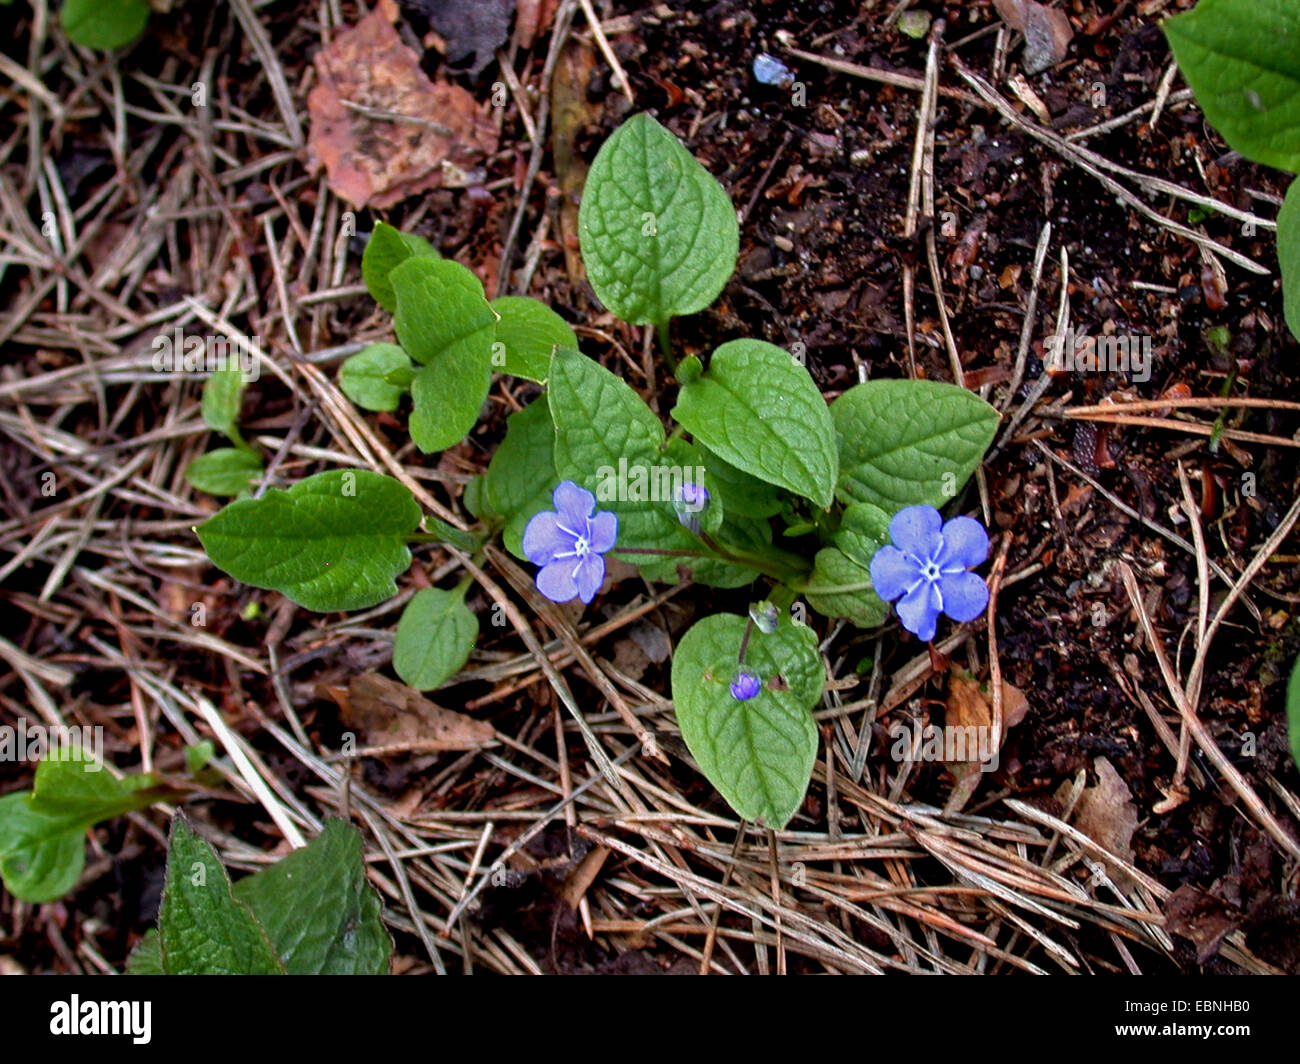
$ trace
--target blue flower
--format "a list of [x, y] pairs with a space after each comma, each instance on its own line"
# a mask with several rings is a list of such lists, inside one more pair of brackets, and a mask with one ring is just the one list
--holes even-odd
[[932, 506], [918, 505], [905, 508], [894, 515], [889, 528], [893, 545], [882, 546], [870, 560], [870, 575], [875, 592], [885, 601], [899, 600], [895, 608], [904, 627], [926, 642], [934, 638], [937, 618], [941, 611], [960, 623], [977, 618], [987, 605], [989, 591], [983, 579], [967, 570], [986, 561], [990, 544], [985, 529], [975, 520], [961, 515], [941, 525], [940, 512]]
[[567, 480], [559, 484], [553, 494], [554, 511], [544, 511], [537, 514], [527, 523], [522, 540], [523, 553], [535, 564], [541, 566], [536, 578], [538, 590], [552, 601], [563, 603], [578, 597], [584, 603], [590, 603], [604, 580], [605, 566], [603, 555], [615, 546], [618, 528], [617, 516], [610, 512], [595, 512], [595, 499], [592, 493]]
[[755, 697], [759, 694], [762, 685], [760, 677], [751, 670], [741, 667], [736, 672], [730, 686], [730, 692], [737, 701], [746, 701]]

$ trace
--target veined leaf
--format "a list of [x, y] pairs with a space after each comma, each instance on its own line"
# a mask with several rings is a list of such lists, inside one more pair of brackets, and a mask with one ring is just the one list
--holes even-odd
[[672, 692], [682, 736], [702, 771], [738, 815], [778, 830], [785, 827], [802, 803], [816, 758], [819, 737], [811, 713], [824, 688], [825, 672], [814, 632], [784, 620], [773, 634], [752, 633], [745, 664], [763, 683], [757, 696], [741, 702], [729, 690], [736, 672], [738, 649], [747, 624], [744, 617], [717, 613], [696, 623], [679, 642], [672, 660]]
[[837, 470], [835, 431], [827, 405], [807, 371], [791, 355], [770, 343], [744, 338], [721, 345], [712, 355], [706, 372], [683, 385], [672, 416], [711, 451], [745, 473], [808, 498], [823, 509], [833, 501]]
[[371, 295], [383, 308], [391, 313], [396, 310], [397, 300], [389, 275], [398, 265], [412, 257], [440, 258], [438, 252], [424, 239], [413, 234], [405, 234], [385, 222], [377, 222], [363, 253], [362, 264], [363, 281]]
[[671, 317], [700, 311], [717, 297], [736, 268], [739, 234], [735, 209], [723, 187], [701, 166], [676, 137], [648, 114], [638, 114], [629, 119], [604, 142], [589, 171], [579, 210], [580, 251], [592, 286], [601, 302], [625, 322], [663, 327]]
[[493, 300], [491, 305], [500, 318], [496, 326], [496, 347], [493, 358], [494, 369], [540, 383], [545, 383], [552, 353], [557, 346], [577, 350], [578, 340], [571, 327], [557, 314], [543, 303], [530, 297], [506, 296]]
[[220, 448], [203, 455], [191, 462], [184, 472], [185, 479], [198, 490], [215, 496], [234, 497], [247, 490], [260, 475], [263, 469], [261, 457], [254, 452], [238, 448]]
[[367, 471], [337, 470], [311, 476], [286, 490], [271, 489], [260, 499], [236, 500], [195, 530], [213, 563], [236, 579], [255, 587], [280, 591], [299, 605], [319, 612], [360, 609], [380, 603], [396, 593], [395, 577], [410, 566], [411, 556], [406, 542], [421, 520], [421, 510], [406, 487], [394, 479]]
[[395, 412], [408, 389], [393, 383], [390, 377], [402, 370], [410, 371], [414, 369], [411, 360], [399, 345], [388, 343], [374, 343], [346, 359], [340, 368], [339, 387], [351, 401], [363, 409], [380, 412]]
[[1233, 148], [1249, 159], [1293, 172], [1300, 171], [1300, 6], [1292, 0], [1201, 0], [1192, 10], [1165, 21], [1162, 25], [1179, 66], [1206, 118]]
[[911, 504], [941, 506], [952, 499], [978, 466], [995, 433], [999, 420], [997, 412], [975, 394], [958, 386], [927, 380], [881, 380], [855, 385], [831, 403], [830, 411], [839, 440], [839, 482], [835, 493], [845, 502], [869, 502], [891, 514]]

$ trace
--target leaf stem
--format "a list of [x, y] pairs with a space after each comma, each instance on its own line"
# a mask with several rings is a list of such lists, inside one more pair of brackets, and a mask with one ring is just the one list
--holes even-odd
[[670, 371], [676, 373], [678, 362], [671, 348], [671, 341], [669, 329], [669, 319], [665, 318], [662, 322], [657, 322], [654, 326], [661, 353]]

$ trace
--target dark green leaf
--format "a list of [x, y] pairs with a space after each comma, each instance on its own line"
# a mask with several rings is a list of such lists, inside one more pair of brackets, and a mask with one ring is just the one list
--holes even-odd
[[734, 271], [738, 252], [738, 227], [735, 209], [720, 184], [700, 165], [675, 136], [647, 114], [638, 114], [629, 119], [604, 142], [590, 168], [579, 211], [579, 233], [582, 257], [592, 286], [602, 303], [627, 323], [665, 325], [670, 317], [701, 311], [717, 297]]
[[396, 593], [395, 577], [410, 566], [411, 555], [406, 543], [421, 520], [421, 510], [406, 487], [394, 479], [367, 471], [337, 470], [311, 476], [286, 491], [271, 488], [262, 498], [235, 501], [196, 529], [212, 562], [236, 579], [256, 587], [280, 591], [300, 605], [319, 612], [359, 609], [380, 603]]
[[173, 819], [169, 842], [166, 878], [159, 915], [162, 968], [167, 975], [262, 974], [284, 974], [285, 970], [264, 929], [247, 906], [234, 898], [226, 871], [211, 846], [192, 831], [183, 813], [177, 813]]
[[60, 13], [60, 20], [69, 39], [84, 47], [107, 50], [123, 46], [136, 39], [144, 30], [150, 11], [148, 0], [64, 0]]
[[837, 471], [836, 439], [831, 417], [825, 402], [804, 366], [782, 349], [763, 341], [744, 339], [724, 344], [713, 353], [707, 372], [682, 387], [672, 416], [703, 444], [727, 462], [750, 475], [792, 491], [826, 509], [833, 500]]
[[392, 942], [382, 922], [380, 900], [366, 878], [362, 839], [358, 831], [341, 819], [327, 819], [323, 832], [308, 844], [234, 885], [234, 897], [247, 905], [268, 936], [289, 975], [339, 975], [388, 974]]

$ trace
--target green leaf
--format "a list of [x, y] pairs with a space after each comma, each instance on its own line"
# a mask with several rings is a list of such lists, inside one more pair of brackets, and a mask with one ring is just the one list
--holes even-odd
[[810, 711], [822, 694], [826, 675], [813, 631], [784, 619], [774, 634], [752, 633], [745, 664], [764, 682], [758, 696], [740, 702], [729, 692], [747, 619], [729, 614], [716, 614], [697, 622], [680, 641], [672, 659], [672, 692], [682, 736], [702, 771], [740, 817], [780, 830], [791, 820], [803, 800], [816, 758], [819, 736]]
[[466, 585], [450, 591], [434, 588], [421, 589], [409, 601], [396, 628], [393, 656], [393, 665], [400, 678], [409, 686], [420, 691], [429, 691], [439, 687], [458, 672], [467, 660], [479, 634], [479, 619], [465, 604]]
[[579, 245], [590, 283], [602, 303], [627, 323], [665, 325], [672, 316], [694, 313], [709, 305], [719, 294], [736, 268], [739, 240], [736, 213], [727, 193], [672, 134], [648, 114], [638, 114], [629, 119], [604, 142], [590, 168], [579, 210]]
[[550, 509], [553, 492], [558, 483], [553, 456], [555, 433], [546, 396], [541, 396], [524, 409], [508, 416], [506, 436], [490, 462], [482, 485], [483, 497], [489, 512], [506, 521], [501, 535], [505, 546], [516, 557], [522, 558], [522, 535], [527, 522], [539, 512]]
[[148, 930], [128, 956], [126, 967], [126, 975], [166, 975], [162, 965], [161, 943], [158, 932], [156, 928]]
[[416, 362], [426, 365], [450, 358], [461, 362], [490, 364], [497, 317], [484, 295], [482, 284], [469, 269], [451, 260], [415, 256], [396, 267], [389, 275], [398, 300], [393, 325], [401, 346]]
[[714, 482], [727, 514], [741, 517], [766, 518], [777, 514], [782, 507], [778, 488], [746, 473], [725, 461], [697, 440], [705, 465]]
[[840, 477], [836, 493], [844, 502], [869, 502], [892, 514], [913, 503], [941, 506], [954, 497], [979, 464], [996, 431], [999, 420], [997, 412], [973, 393], [954, 385], [924, 380], [881, 380], [853, 386], [831, 404], [830, 411], [839, 440]]
[[423, 452], [430, 453], [447, 449], [464, 439], [477, 421], [491, 386], [491, 361], [471, 363], [445, 358], [417, 369], [411, 386], [412, 410], [408, 424], [411, 438]]
[[178, 812], [173, 819], [169, 842], [165, 884], [159, 915], [162, 970], [169, 975], [260, 974], [284, 974], [285, 969], [264, 930], [248, 907], [234, 897], [228, 875], [212, 847], [192, 831], [183, 813]]
[[1277, 248], [1281, 273], [1285, 318], [1293, 335], [1300, 340], [1300, 179], [1291, 183], [1277, 218]]
[[203, 455], [191, 462], [184, 472], [185, 479], [196, 489], [217, 496], [236, 496], [249, 489], [251, 485], [262, 474], [263, 466], [261, 457], [252, 451], [235, 448], [220, 448]]
[[337, 470], [311, 476], [287, 490], [271, 489], [261, 498], [235, 501], [198, 527], [197, 534], [213, 563], [239, 581], [255, 587], [280, 591], [299, 605], [318, 612], [361, 609], [380, 603], [396, 593], [395, 577], [410, 566], [411, 556], [406, 542], [421, 521], [421, 511], [407, 488], [397, 480], [367, 471]]
[[80, 46], [107, 50], [125, 45], [137, 38], [144, 30], [150, 11], [148, 0], [64, 0], [60, 13], [60, 20], [69, 39]]
[[289, 975], [387, 975], [392, 942], [381, 920], [381, 901], [366, 879], [362, 839], [358, 830], [339, 818], [329, 818], [320, 836], [266, 868], [239, 881], [234, 887], [234, 898], [248, 906], [267, 934]]
[[204, 384], [201, 401], [201, 412], [205, 425], [210, 429], [220, 433], [235, 441], [240, 439], [236, 428], [241, 407], [244, 384], [242, 373], [237, 362], [231, 360], [225, 367], [214, 372]]
[[743, 472], [806, 497], [824, 509], [833, 502], [837, 470], [835, 432], [827, 406], [806, 368], [785, 351], [764, 341], [744, 339], [725, 343], [713, 353], [707, 372], [682, 387], [672, 416], [710, 450]]
[[36, 769], [33, 790], [12, 793], [0, 798], [0, 874], [8, 891], [15, 897], [34, 904], [54, 900], [74, 889], [84, 867], [85, 832], [96, 823], [168, 799], [175, 793], [149, 774], [115, 779], [97, 762], [72, 749], [48, 750]]
[[412, 438], [424, 452], [443, 450], [464, 439], [476, 421], [491, 384], [492, 354], [497, 316], [484, 297], [481, 283], [468, 269], [450, 260], [414, 256], [395, 268], [390, 275], [398, 303], [393, 323], [403, 349], [424, 368], [417, 371], [411, 386], [413, 409], [409, 425]]
[[891, 515], [865, 502], [847, 507], [833, 545], [817, 552], [813, 572], [803, 592], [811, 608], [827, 617], [847, 619], [859, 627], [871, 628], [883, 625], [890, 608], [872, 589], [869, 566], [872, 555], [889, 540], [888, 526]]
[[362, 259], [362, 273], [363, 281], [371, 295], [383, 308], [391, 313], [397, 309], [397, 299], [390, 278], [391, 271], [411, 257], [440, 258], [439, 254], [427, 241], [413, 234], [404, 234], [388, 223], [378, 222], [368, 241]]
[[1296, 765], [1300, 769], [1300, 659], [1298, 659], [1289, 678], [1286, 695], [1286, 709], [1291, 752]]
[[339, 385], [344, 394], [359, 407], [370, 411], [387, 412], [395, 411], [407, 389], [390, 382], [389, 375], [401, 370], [410, 371], [413, 367], [411, 360], [399, 345], [388, 343], [374, 343], [346, 359], [340, 368]]
[[507, 296], [493, 300], [491, 305], [500, 318], [496, 326], [496, 342], [493, 358], [494, 369], [540, 383], [545, 383], [552, 354], [556, 347], [578, 349], [578, 341], [571, 327], [556, 313], [538, 300], [529, 297]]
[[1205, 116], [1232, 148], [1255, 161], [1294, 172], [1300, 171], [1300, 7], [1292, 0], [1201, 0], [1194, 9], [1163, 22], [1163, 28], [1179, 66]]

